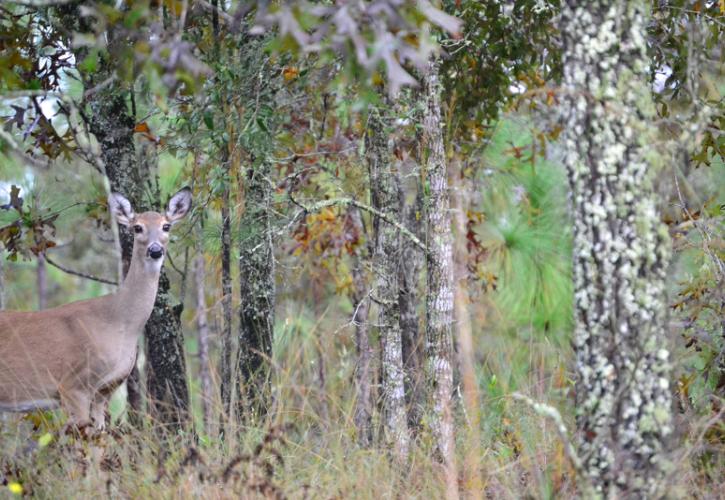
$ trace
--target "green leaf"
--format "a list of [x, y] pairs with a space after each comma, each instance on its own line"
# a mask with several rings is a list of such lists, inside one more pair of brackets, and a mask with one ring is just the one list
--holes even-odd
[[50, 444], [53, 440], [53, 435], [50, 433], [46, 433], [44, 434], [38, 438], [38, 445], [41, 449], [44, 448]]
[[266, 123], [261, 118], [257, 118], [256, 122], [259, 128], [266, 133], [269, 133], [269, 130]]
[[92, 50], [84, 59], [78, 66], [81, 71], [87, 73], [92, 73], [96, 71], [98, 63], [98, 50]]
[[213, 113], [210, 111], [206, 111], [203, 116], [203, 120], [206, 126], [210, 131], [214, 131], [214, 126]]

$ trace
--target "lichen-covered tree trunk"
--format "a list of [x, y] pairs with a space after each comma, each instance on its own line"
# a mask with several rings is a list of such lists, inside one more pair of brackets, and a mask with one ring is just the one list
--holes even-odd
[[[409, 432], [407, 424], [399, 301], [399, 270], [401, 246], [399, 230], [376, 217], [373, 224], [375, 242], [372, 259], [374, 278], [372, 300], [378, 304], [378, 321], [382, 350], [383, 425], [385, 438], [396, 459], [401, 462], [406, 460], [409, 452]], [[366, 137], [366, 156], [369, 170], [372, 207], [391, 215], [395, 219], [400, 219], [400, 208], [399, 181], [394, 170], [385, 122], [377, 109], [371, 109], [369, 120], [369, 126]]]
[[439, 61], [433, 58], [424, 77], [425, 112], [423, 119], [422, 142], [427, 155], [425, 177], [429, 186], [429, 194], [427, 206], [427, 227], [428, 249], [427, 263], [426, 330], [426, 354], [428, 389], [431, 408], [430, 424], [435, 440], [436, 450], [446, 470], [447, 493], [449, 497], [456, 496], [457, 492], [454, 454], [455, 446], [452, 409], [453, 381], [453, 353], [452, 332], [454, 299], [453, 274], [454, 270], [453, 259], [450, 205], [440, 103]]
[[[420, 298], [418, 290], [421, 270], [424, 264], [424, 254], [408, 237], [402, 240], [401, 263], [399, 270], [399, 279], [400, 291], [399, 295], [401, 331], [402, 335], [402, 353], [405, 373], [406, 399], [409, 424], [412, 429], [417, 429], [420, 423], [423, 403], [422, 392], [424, 381], [424, 341], [419, 322], [418, 306]], [[405, 196], [401, 188], [401, 203], [404, 209], [406, 227], [416, 236], [420, 238], [423, 209], [422, 188], [415, 186], [418, 190], [413, 204], [405, 204]]]
[[[369, 314], [370, 304], [368, 289], [359, 248], [352, 256], [353, 261], [351, 273], [353, 286], [351, 296], [353, 307], [353, 321], [355, 332], [355, 341], [357, 358], [354, 376], [356, 398], [355, 399], [354, 421], [357, 433], [358, 442], [364, 447], [370, 446], [372, 442], [372, 400], [371, 393], [372, 373], [371, 369], [372, 351], [370, 343], [368, 318]], [[360, 212], [357, 207], [349, 207], [348, 216], [357, 234], [363, 234], [363, 226]]]
[[270, 180], [271, 164], [266, 158], [262, 158], [246, 170], [245, 211], [241, 223], [243, 233], [240, 243], [239, 268], [240, 272], [239, 351], [237, 362], [237, 384], [239, 391], [239, 417], [255, 420], [266, 414], [269, 402], [269, 362], [272, 356], [275, 298], [275, 269], [270, 210], [272, 187]]
[[650, 181], [661, 159], [652, 133], [654, 112], [647, 79], [646, 32], [648, 13], [643, 1], [566, 2], [563, 11], [564, 75], [562, 118], [565, 134], [565, 159], [573, 201], [575, 312], [576, 388], [578, 446], [590, 483], [606, 498], [639, 498], [657, 496], [658, 486], [666, 468], [666, 439], [672, 431], [666, 320], [665, 278], [668, 264], [669, 243], [666, 229], [660, 222]]
[[[112, 191], [122, 193], [139, 213], [152, 208], [152, 203], [160, 204], [161, 200], [146, 196], [146, 190], [150, 183], [150, 169], [142, 167], [134, 139], [135, 119], [133, 101], [133, 84], [118, 82], [113, 60], [101, 59], [96, 70], [91, 72], [81, 69], [80, 74], [85, 88], [83, 117], [90, 131], [95, 137], [99, 146], [101, 160]], [[183, 350], [183, 339], [180, 324], [181, 305], [172, 307], [168, 279], [162, 267], [157, 298], [150, 318], [145, 329], [148, 363], [148, 387], [149, 401], [157, 403], [152, 407], [159, 410], [155, 415], [161, 424], [174, 427], [188, 418], [188, 391]], [[80, 14], [79, 3], [58, 4], [57, 12], [67, 32], [94, 33], [88, 17]], [[138, 371], [135, 365], [127, 381], [131, 420], [140, 411], [142, 400]], [[133, 245], [133, 235], [125, 229], [120, 229], [120, 240], [123, 276], [127, 271], [130, 263]], [[105, 41], [111, 48], [128, 43], [121, 31], [110, 29], [106, 32]], [[75, 61], [83, 61], [88, 54], [88, 46], [71, 43], [68, 39], [67, 45], [73, 48]], [[102, 165], [93, 165], [100, 170]]]

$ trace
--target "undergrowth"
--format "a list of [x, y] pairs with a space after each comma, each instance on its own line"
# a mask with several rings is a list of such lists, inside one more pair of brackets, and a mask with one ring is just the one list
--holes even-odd
[[[85, 442], [59, 433], [63, 420], [61, 413], [5, 417], [0, 434], [0, 497], [10, 497], [17, 493], [38, 498], [375, 498], [441, 498], [444, 494], [443, 472], [430, 452], [431, 441], [425, 429], [418, 432], [407, 466], [396, 466], [383, 447], [362, 448], [357, 445], [353, 422], [352, 366], [346, 354], [352, 347], [344, 330], [331, 338], [320, 333], [345, 320], [327, 315], [322, 322], [314, 321], [310, 310], [288, 310], [280, 332], [274, 364], [272, 410], [261, 423], [250, 425], [226, 422], [225, 440], [220, 440], [218, 422], [205, 433], [196, 408], [194, 429], [164, 435], [150, 420], [142, 430], [127, 425], [123, 414], [117, 415], [111, 432]], [[471, 450], [476, 458], [474, 465], [482, 478], [481, 490], [487, 498], [569, 498], [576, 495], [574, 470], [551, 423], [510, 397], [515, 390], [558, 407], [571, 430], [574, 410], [569, 404], [571, 384], [567, 352], [545, 340], [499, 334], [484, 330], [476, 351], [481, 406], [479, 442], [470, 442], [467, 424], [476, 419], [457, 406], [459, 466]], [[714, 423], [694, 418], [679, 421], [681, 440], [686, 444], [673, 451], [672, 460], [679, 473], [669, 478], [672, 497], [716, 498], [723, 485], [722, 464], [712, 460], [724, 451], [703, 446], [705, 433]], [[459, 490], [469, 496], [474, 471], [459, 467]], [[195, 406], [199, 404], [196, 384], [192, 384]], [[320, 352], [324, 352], [324, 368], [320, 368]]]

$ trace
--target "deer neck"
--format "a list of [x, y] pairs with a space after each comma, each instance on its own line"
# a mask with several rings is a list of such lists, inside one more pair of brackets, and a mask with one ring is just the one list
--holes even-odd
[[125, 278], [117, 293], [117, 308], [128, 331], [139, 336], [151, 314], [157, 293], [161, 267], [161, 263], [147, 263], [141, 250], [134, 247], [131, 263]]

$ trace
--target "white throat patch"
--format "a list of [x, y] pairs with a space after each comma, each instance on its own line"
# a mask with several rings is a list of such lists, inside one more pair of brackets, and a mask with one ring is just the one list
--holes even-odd
[[159, 273], [164, 261], [164, 256], [158, 259], [152, 259], [144, 258], [144, 268], [147, 273]]

